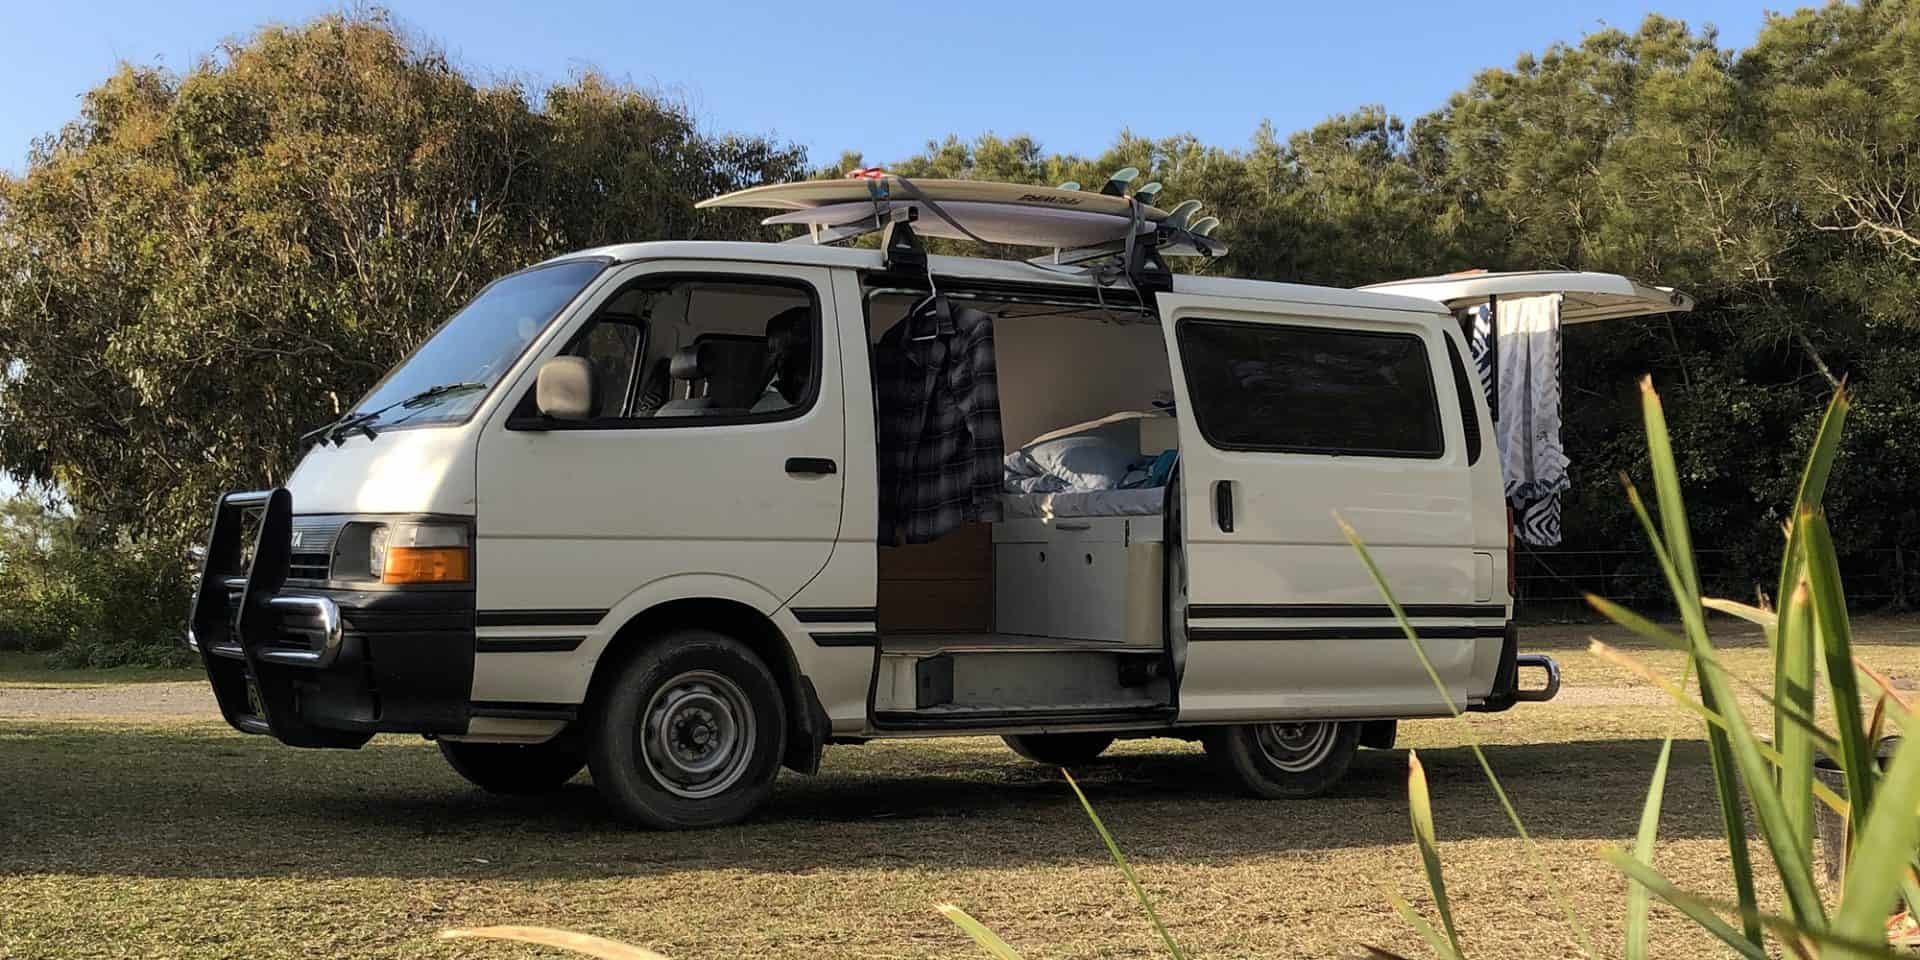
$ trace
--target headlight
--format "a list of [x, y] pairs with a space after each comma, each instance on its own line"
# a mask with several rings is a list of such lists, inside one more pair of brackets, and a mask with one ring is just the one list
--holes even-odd
[[389, 584], [450, 583], [467, 581], [472, 577], [471, 551], [467, 528], [462, 525], [424, 523], [398, 523], [379, 526], [371, 531], [368, 542], [368, 569], [373, 578]]

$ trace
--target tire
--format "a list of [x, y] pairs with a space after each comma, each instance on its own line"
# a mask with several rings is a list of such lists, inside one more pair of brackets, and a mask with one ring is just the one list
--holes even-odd
[[751, 650], [735, 639], [708, 629], [682, 628], [667, 633], [618, 664], [597, 696], [588, 721], [588, 762], [595, 785], [618, 816], [643, 826], [668, 830], [708, 828], [737, 822], [749, 816], [769, 795], [783, 755], [786, 726], [784, 699], [769, 669]]
[[1008, 735], [1002, 738], [1008, 747], [1025, 759], [1049, 766], [1074, 766], [1084, 764], [1096, 758], [1116, 740], [1115, 735], [1096, 733]]
[[1328, 790], [1345, 775], [1358, 748], [1361, 724], [1335, 721], [1228, 726], [1210, 732], [1205, 738], [1206, 752], [1251, 795], [1271, 799], [1312, 797]]
[[444, 740], [438, 741], [440, 751], [454, 771], [473, 784], [490, 793], [513, 795], [537, 794], [557, 790], [587, 765], [576, 744], [553, 741], [535, 744], [457, 743]]

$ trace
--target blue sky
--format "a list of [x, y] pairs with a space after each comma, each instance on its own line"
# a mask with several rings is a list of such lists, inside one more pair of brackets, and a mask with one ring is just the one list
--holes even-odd
[[[1497, 0], [1476, 5], [1423, 2], [1364, 3], [1221, 0], [1205, 4], [1109, 2], [1105, 4], [813, 2], [504, 2], [500, 0], [397, 0], [387, 5], [405, 26], [440, 42], [469, 71], [554, 82], [588, 66], [682, 97], [708, 129], [769, 133], [803, 144], [817, 163], [832, 160], [844, 149], [861, 150], [870, 162], [900, 158], [945, 133], [1031, 133], [1051, 150], [1097, 152], [1124, 126], [1149, 137], [1191, 132], [1212, 143], [1241, 146], [1264, 118], [1285, 133], [1362, 104], [1378, 103], [1409, 117], [1436, 107], [1482, 67], [1510, 65], [1517, 55], [1609, 25], [1632, 29], [1651, 8], [1648, 0]], [[30, 141], [76, 116], [79, 96], [124, 59], [185, 69], [222, 40], [270, 21], [297, 21], [340, 6], [339, 2], [212, 2], [208, 0], [5, 0], [0, 17], [0, 168], [21, 171]], [[1746, 46], [1763, 23], [1763, 7], [1752, 0], [1661, 0], [1658, 12], [1720, 29], [1723, 44]]]

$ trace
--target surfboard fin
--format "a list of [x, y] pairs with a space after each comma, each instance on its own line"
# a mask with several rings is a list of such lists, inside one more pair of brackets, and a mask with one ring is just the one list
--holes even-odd
[[1203, 206], [1200, 200], [1189, 200], [1181, 203], [1171, 210], [1165, 224], [1176, 229], [1186, 229], [1189, 219]]
[[1209, 216], [1196, 221], [1189, 227], [1189, 231], [1201, 237], [1208, 237], [1221, 224], [1218, 217]]
[[1081, 184], [1077, 181], [1070, 180], [1060, 183], [1056, 188], [1061, 190], [1076, 191], [1081, 190]]
[[1133, 167], [1124, 167], [1111, 175], [1100, 191], [1103, 195], [1116, 196], [1124, 196], [1127, 185], [1139, 176], [1140, 171]]
[[1149, 182], [1135, 190], [1133, 197], [1143, 203], [1151, 205], [1154, 199], [1162, 189], [1162, 185], [1158, 182]]

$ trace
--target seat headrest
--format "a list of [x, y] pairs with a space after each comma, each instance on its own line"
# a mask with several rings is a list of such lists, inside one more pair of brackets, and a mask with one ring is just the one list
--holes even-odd
[[771, 317], [766, 323], [765, 332], [768, 343], [784, 346], [803, 341], [811, 325], [812, 307], [806, 306], [788, 309]]
[[671, 358], [670, 375], [673, 379], [689, 381], [704, 378], [710, 375], [712, 364], [711, 351], [707, 344], [695, 344], [678, 350]]

